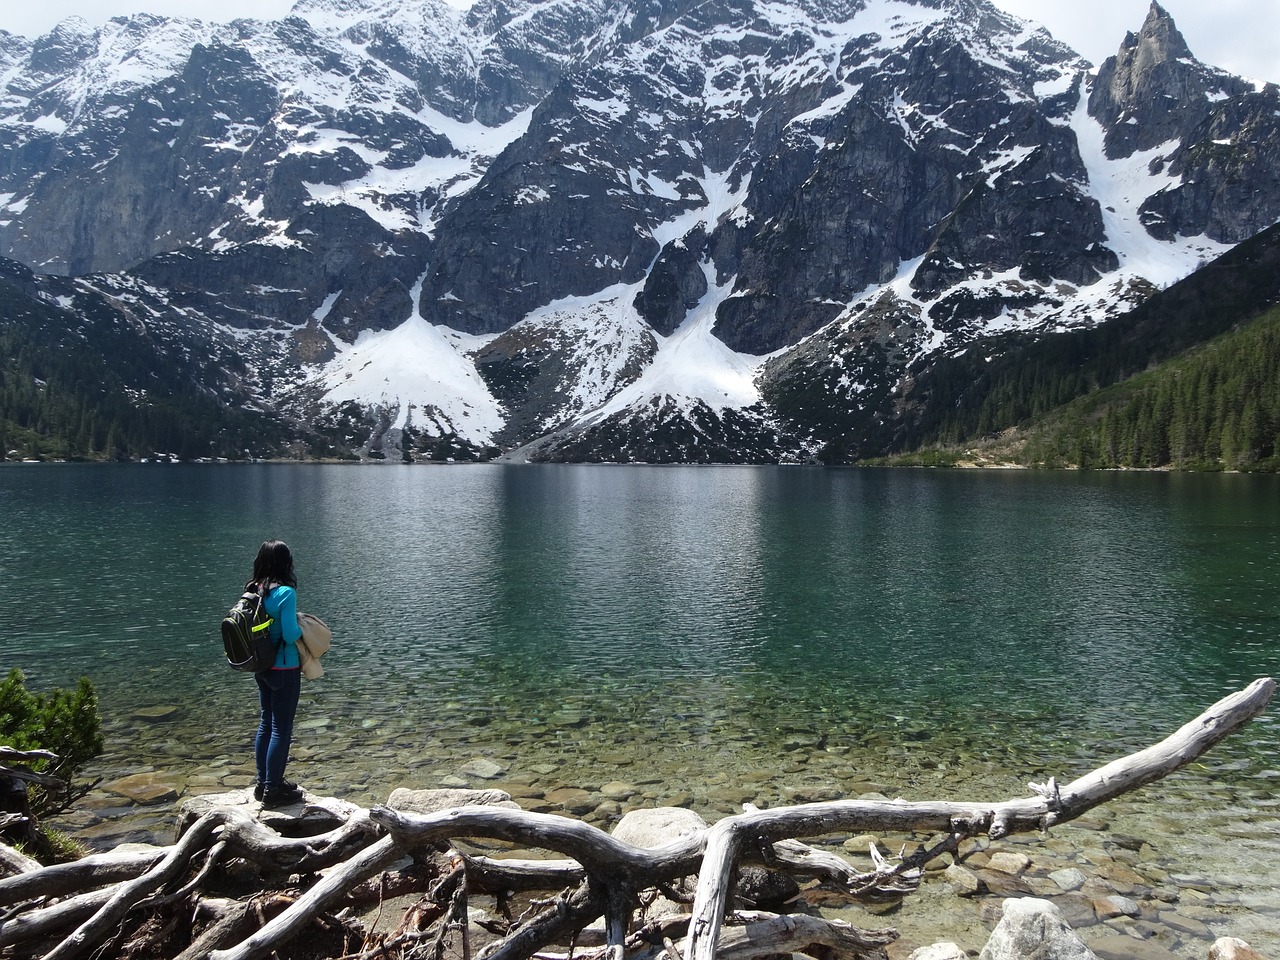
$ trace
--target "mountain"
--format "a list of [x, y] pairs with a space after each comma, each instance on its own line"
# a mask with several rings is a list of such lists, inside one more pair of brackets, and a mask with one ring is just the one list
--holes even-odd
[[892, 450], [917, 452], [891, 457], [892, 462], [940, 464], [981, 460], [1052, 466], [1280, 469], [1280, 272], [1280, 224], [1249, 239], [1126, 314], [1103, 325], [1044, 338], [1022, 336], [991, 345], [1000, 355], [989, 354], [986, 342], [926, 366], [901, 399], [913, 408], [911, 432], [896, 438]]
[[[82, 323], [77, 297], [94, 297], [177, 356], [209, 358], [190, 376], [227, 406], [261, 411], [314, 455], [345, 448], [366, 457], [729, 462], [857, 461], [922, 433], [912, 386], [977, 343], [990, 355], [1108, 323], [1280, 219], [1280, 94], [1198, 62], [1161, 6], [1096, 70], [1046, 33], [979, 0], [484, 0], [462, 12], [439, 0], [300, 0], [285, 20], [218, 25], [138, 14], [95, 30], [73, 19], [35, 41], [0, 33], [0, 254], [35, 271], [27, 287], [72, 330]], [[264, 441], [254, 455], [281, 454], [282, 446]]]

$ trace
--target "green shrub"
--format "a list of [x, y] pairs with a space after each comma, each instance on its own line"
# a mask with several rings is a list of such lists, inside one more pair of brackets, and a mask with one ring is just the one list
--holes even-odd
[[[35, 694], [26, 689], [24, 673], [15, 667], [0, 684], [0, 743], [21, 751], [46, 750], [58, 755], [56, 761], [38, 760], [30, 766], [34, 770], [51, 775], [70, 785], [81, 767], [104, 750], [97, 696], [90, 681], [81, 677], [74, 691], [57, 689], [47, 694]], [[29, 794], [31, 812], [37, 819], [61, 812], [86, 792], [88, 788], [61, 791], [37, 784], [31, 784]]]

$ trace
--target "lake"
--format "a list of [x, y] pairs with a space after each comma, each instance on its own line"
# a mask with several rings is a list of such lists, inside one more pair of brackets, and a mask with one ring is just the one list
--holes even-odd
[[[226, 669], [217, 628], [266, 537], [287, 539], [296, 554], [300, 607], [327, 618], [335, 632], [325, 678], [305, 685], [291, 773], [309, 789], [374, 804], [396, 786], [499, 785], [535, 809], [566, 786], [591, 798], [570, 812], [607, 823], [625, 808], [669, 803], [693, 807], [710, 819], [741, 809], [872, 792], [909, 799], [999, 799], [1025, 795], [1027, 780], [1067, 779], [1161, 739], [1227, 693], [1280, 671], [1280, 478], [1271, 476], [741, 467], [317, 465], [29, 465], [0, 467], [0, 667], [21, 667], [35, 690], [94, 680], [109, 744], [92, 772], [109, 780], [151, 770], [188, 795], [247, 785], [256, 707], [252, 679]], [[1108, 806], [1102, 825], [1147, 839], [1185, 906], [1201, 897], [1257, 948], [1280, 954], [1280, 772], [1276, 754], [1279, 708], [1275, 706], [1192, 768]], [[100, 845], [160, 827], [169, 811], [134, 807], [99, 789], [91, 810], [69, 826]], [[1203, 957], [1191, 932], [1174, 947]]]

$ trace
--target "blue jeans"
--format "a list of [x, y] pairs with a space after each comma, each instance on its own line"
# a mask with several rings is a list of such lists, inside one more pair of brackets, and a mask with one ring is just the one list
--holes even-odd
[[266, 788], [277, 787], [283, 783], [294, 721], [301, 690], [301, 669], [273, 670], [255, 674], [259, 692], [261, 718], [255, 741], [255, 753], [258, 781]]

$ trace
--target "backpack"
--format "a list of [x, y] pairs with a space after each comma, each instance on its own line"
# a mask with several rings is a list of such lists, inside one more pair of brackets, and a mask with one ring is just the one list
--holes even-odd
[[221, 622], [221, 632], [228, 664], [233, 671], [256, 672], [270, 670], [274, 665], [280, 643], [271, 640], [269, 628], [273, 620], [265, 611], [265, 596], [268, 591], [251, 582], [246, 584], [245, 591]]

